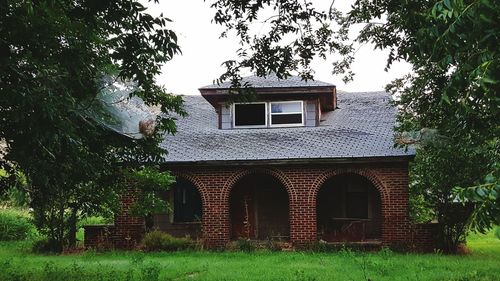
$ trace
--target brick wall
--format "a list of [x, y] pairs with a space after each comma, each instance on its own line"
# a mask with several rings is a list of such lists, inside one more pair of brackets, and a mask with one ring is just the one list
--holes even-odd
[[144, 235], [145, 229], [145, 225], [144, 218], [131, 216], [129, 212], [130, 208], [134, 202], [137, 190], [130, 189], [127, 194], [121, 197], [121, 211], [115, 216], [114, 225], [90, 225], [84, 227], [85, 231], [84, 245], [88, 248], [105, 249], [131, 249], [135, 248]]
[[382, 205], [382, 240], [384, 244], [408, 241], [410, 233], [410, 225], [408, 219], [408, 168], [406, 163], [381, 163], [374, 164], [326, 165], [317, 166], [307, 165], [296, 166], [250, 167], [200, 167], [170, 168], [176, 175], [181, 176], [191, 181], [199, 190], [202, 195], [203, 207], [203, 237], [208, 247], [224, 247], [230, 239], [231, 228], [229, 214], [229, 196], [232, 188], [238, 180], [248, 175], [261, 173], [273, 175], [287, 189], [289, 200], [290, 238], [295, 245], [306, 244], [316, 241], [317, 237], [316, 220], [316, 194], [324, 182], [335, 175], [347, 173], [354, 173], [365, 177], [370, 180], [380, 193]]
[[440, 226], [436, 223], [425, 223], [423, 224], [415, 224], [411, 226], [411, 233], [410, 238], [411, 244], [410, 242], [411, 247], [410, 249], [415, 251], [422, 252], [432, 252], [438, 248], [437, 242], [438, 226]]
[[[381, 200], [382, 226], [382, 244], [387, 245], [411, 243], [412, 231], [408, 216], [408, 167], [406, 162], [389, 163], [318, 165], [240, 166], [219, 167], [209, 166], [174, 167], [165, 167], [176, 175], [189, 181], [197, 187], [201, 194], [203, 206], [202, 235], [207, 247], [212, 248], [224, 248], [230, 240], [231, 234], [231, 227], [229, 211], [229, 198], [232, 188], [240, 179], [253, 174], [267, 174], [276, 178], [287, 190], [289, 202], [290, 240], [296, 246], [304, 245], [315, 242], [317, 238], [316, 213], [316, 196], [323, 183], [335, 175], [350, 173], [360, 175], [368, 179], [379, 191]], [[122, 237], [116, 247], [130, 246], [135, 238], [141, 236], [144, 223], [143, 219], [130, 217], [126, 212], [133, 199], [133, 195], [124, 197], [124, 206], [121, 214], [116, 217], [115, 225], [117, 237]]]

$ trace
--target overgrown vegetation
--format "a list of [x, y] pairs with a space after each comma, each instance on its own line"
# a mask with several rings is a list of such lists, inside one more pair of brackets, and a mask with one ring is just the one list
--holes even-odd
[[236, 246], [238, 250], [249, 253], [255, 251], [257, 247], [256, 246], [251, 240], [243, 238], [241, 238], [236, 241]]
[[210, 252], [206, 251], [154, 252], [149, 253], [137, 252], [116, 252], [98, 253], [90, 251], [79, 255], [37, 255], [30, 253], [31, 243], [19, 242], [0, 243], [0, 280], [73, 280], [77, 281], [90, 280], [253, 280], [326, 280], [445, 280], [496, 281], [500, 273], [498, 258], [500, 254], [500, 241], [491, 231], [488, 235], [472, 234], [468, 243], [472, 253], [465, 256], [459, 256], [436, 254], [399, 254], [386, 249], [378, 252], [358, 252], [347, 249], [329, 253], [299, 252], [275, 252], [259, 250], [250, 253], [240, 252]]
[[157, 251], [166, 251], [170, 252], [190, 249], [195, 249], [196, 245], [195, 241], [187, 237], [180, 238], [174, 237], [167, 233], [159, 231], [153, 231], [146, 234], [142, 240], [141, 243], [145, 250], [150, 252]]
[[36, 230], [34, 226], [28, 213], [22, 211], [10, 209], [0, 209], [0, 241], [6, 241], [23, 240], [30, 237], [34, 237], [36, 234]]

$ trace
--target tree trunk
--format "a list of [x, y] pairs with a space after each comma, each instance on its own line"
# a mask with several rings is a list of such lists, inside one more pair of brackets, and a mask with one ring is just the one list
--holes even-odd
[[77, 223], [77, 209], [78, 208], [74, 207], [71, 209], [71, 213], [68, 222], [69, 229], [68, 230], [68, 238], [67, 236], [68, 244], [68, 248], [72, 248], [76, 247], [76, 243]]

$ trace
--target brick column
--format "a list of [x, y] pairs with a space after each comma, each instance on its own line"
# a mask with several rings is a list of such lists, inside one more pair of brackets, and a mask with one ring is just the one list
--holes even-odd
[[220, 249], [225, 247], [230, 240], [229, 200], [226, 189], [224, 191], [224, 184], [228, 176], [223, 173], [214, 172], [198, 175], [197, 178], [205, 187], [204, 194], [204, 199], [202, 223], [202, 229], [204, 242], [206, 247], [212, 249]]
[[315, 201], [310, 200], [310, 194], [312, 187], [312, 181], [307, 180], [304, 176], [301, 180], [297, 177], [291, 177], [290, 180], [292, 181], [294, 188], [290, 201], [290, 238], [292, 243], [297, 246], [301, 246], [313, 243], [317, 240], [316, 211]]
[[408, 204], [408, 168], [406, 167], [394, 168], [390, 170], [381, 170], [379, 173], [385, 184], [387, 193], [387, 198], [385, 198], [385, 202], [382, 202], [382, 214], [383, 218], [382, 231], [382, 242], [386, 245], [402, 246], [410, 242], [410, 228]]
[[115, 247], [121, 249], [132, 249], [139, 243], [143, 236], [145, 231], [145, 221], [143, 217], [138, 217], [130, 215], [129, 211], [131, 207], [135, 200], [138, 191], [131, 188], [128, 192], [121, 197], [121, 209], [119, 213], [115, 216], [115, 231], [112, 239]]

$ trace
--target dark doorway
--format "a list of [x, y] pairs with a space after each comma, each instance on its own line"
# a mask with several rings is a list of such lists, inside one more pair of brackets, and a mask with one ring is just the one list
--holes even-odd
[[163, 193], [162, 196], [166, 202], [170, 205], [172, 211], [168, 212], [158, 213], [153, 215], [153, 225], [151, 229], [163, 231], [177, 237], [183, 237], [188, 236], [192, 238], [200, 238], [201, 236], [202, 211], [203, 209], [201, 196], [196, 186], [189, 181], [182, 178], [177, 178], [176, 182], [171, 186], [169, 190]]
[[240, 238], [257, 239], [261, 240], [266, 239], [274, 239], [285, 240], [289, 238], [289, 210], [288, 195], [285, 189], [274, 177], [264, 174], [252, 174], [244, 177], [236, 183], [231, 192], [230, 199], [230, 210], [232, 238], [235, 239]]
[[318, 192], [317, 199], [317, 226], [318, 238], [330, 242], [375, 240], [380, 239], [381, 235], [381, 203], [380, 196], [378, 191], [369, 180], [361, 176], [353, 174], [347, 174], [334, 177], [325, 182]]

